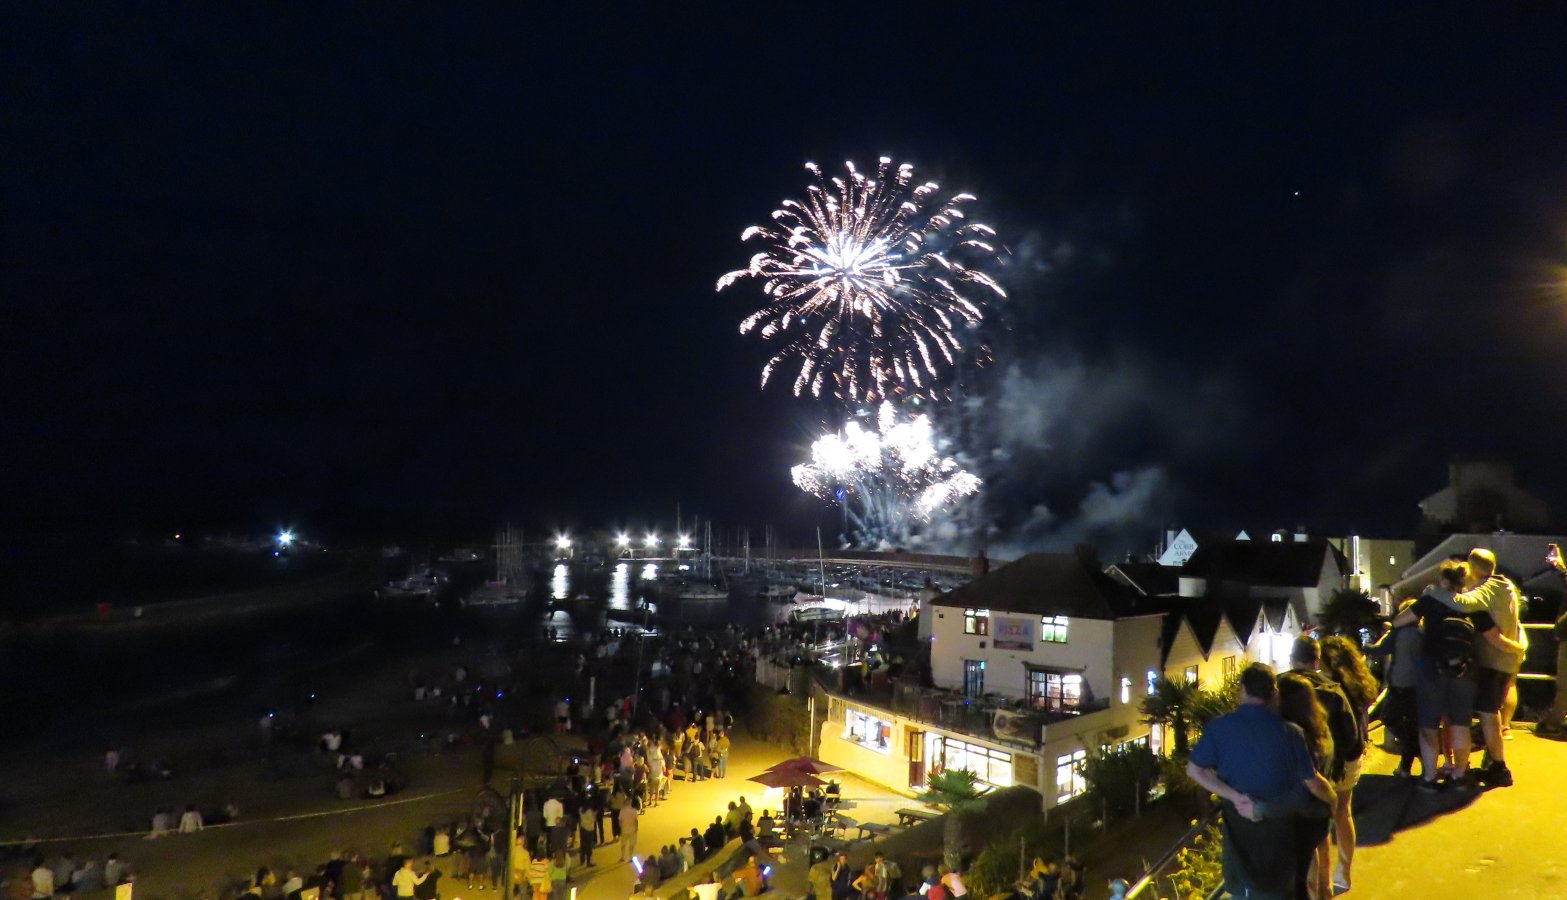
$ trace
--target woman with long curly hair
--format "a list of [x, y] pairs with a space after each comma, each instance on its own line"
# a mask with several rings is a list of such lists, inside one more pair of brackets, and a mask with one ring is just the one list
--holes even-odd
[[[1377, 696], [1377, 684], [1367, 667], [1361, 651], [1350, 639], [1340, 636], [1333, 636], [1321, 640], [1321, 672], [1340, 686], [1350, 702], [1364, 747], [1370, 708]], [[1352, 810], [1352, 796], [1361, 772], [1361, 760], [1346, 763], [1343, 777], [1336, 786], [1337, 802], [1334, 812], [1334, 835], [1338, 850], [1339, 886], [1346, 890], [1350, 887], [1351, 865], [1357, 840]]]
[[[1279, 712], [1282, 718], [1300, 727], [1304, 733], [1317, 771], [1326, 777], [1335, 762], [1334, 744], [1326, 713], [1311, 682], [1300, 674], [1286, 673], [1278, 678]], [[1299, 896], [1327, 900], [1333, 897], [1332, 875], [1332, 846], [1328, 835], [1332, 820], [1325, 803], [1319, 803], [1322, 815], [1300, 815], [1297, 819], [1296, 891]], [[1315, 873], [1311, 871], [1313, 861], [1316, 865]]]

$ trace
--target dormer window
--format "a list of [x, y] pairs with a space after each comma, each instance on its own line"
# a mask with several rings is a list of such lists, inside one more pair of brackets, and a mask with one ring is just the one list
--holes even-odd
[[974, 635], [989, 635], [989, 625], [990, 609], [966, 608], [964, 615], [964, 633]]
[[1064, 616], [1044, 616], [1041, 620], [1041, 641], [1047, 643], [1067, 643], [1068, 637], [1068, 619]]

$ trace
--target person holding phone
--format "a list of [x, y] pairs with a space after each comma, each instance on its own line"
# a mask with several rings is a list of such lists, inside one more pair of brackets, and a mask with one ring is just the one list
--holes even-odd
[[[1564, 598], [1562, 614], [1556, 620], [1553, 633], [1557, 642], [1557, 674], [1554, 699], [1550, 707], [1542, 716], [1535, 730], [1538, 735], [1557, 736], [1567, 735], [1567, 729], [1563, 725], [1563, 720], [1567, 715], [1567, 598]], [[1567, 581], [1567, 560], [1563, 559], [1561, 548], [1556, 543], [1549, 543], [1546, 561]]]

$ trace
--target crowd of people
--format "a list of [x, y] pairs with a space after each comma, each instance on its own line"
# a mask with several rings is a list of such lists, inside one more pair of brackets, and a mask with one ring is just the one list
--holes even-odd
[[[1517, 586], [1497, 569], [1494, 554], [1478, 547], [1465, 560], [1441, 564], [1437, 581], [1417, 597], [1403, 600], [1384, 633], [1363, 652], [1384, 659], [1385, 693], [1371, 673], [1359, 642], [1342, 636], [1299, 636], [1291, 650], [1289, 671], [1278, 673], [1257, 662], [1240, 673], [1240, 707], [1208, 724], [1188, 759], [1188, 775], [1222, 799], [1225, 883], [1260, 896], [1324, 900], [1351, 889], [1356, 836], [1351, 797], [1360, 778], [1369, 722], [1378, 715], [1402, 747], [1396, 774], [1431, 792], [1511, 787], [1514, 779], [1505, 758], [1516, 694], [1515, 681], [1527, 648]], [[1473, 720], [1478, 719], [1486, 748], [1483, 764], [1470, 765]], [[1548, 714], [1541, 729], [1561, 728], [1561, 713]], [[1554, 545], [1548, 559], [1559, 572], [1567, 569]]]
[[66, 851], [51, 859], [40, 853], [34, 853], [29, 866], [11, 871], [4, 883], [6, 900], [35, 900], [64, 895], [94, 895], [131, 882], [134, 876], [116, 851], [111, 852], [101, 861], [90, 857], [78, 860], [72, 852]]
[[726, 777], [730, 743], [726, 713], [696, 714], [688, 722], [680, 704], [673, 703], [669, 715], [650, 730], [626, 728], [634, 713], [626, 697], [615, 711], [604, 711], [609, 727], [603, 739], [595, 732], [585, 755], [573, 759], [559, 785], [549, 791], [525, 791], [514, 865], [527, 872], [526, 878], [536, 900], [545, 900], [568, 888], [571, 874], [596, 866], [595, 852], [609, 844], [619, 848], [616, 862], [633, 864], [642, 885], [656, 885], [710, 861], [731, 838], [760, 849], [775, 837], [776, 823], [768, 810], [757, 817], [744, 795], [729, 803], [727, 812], [710, 823], [698, 823], [675, 843], [656, 848], [639, 847], [639, 816], [669, 798], [677, 781], [691, 782]]

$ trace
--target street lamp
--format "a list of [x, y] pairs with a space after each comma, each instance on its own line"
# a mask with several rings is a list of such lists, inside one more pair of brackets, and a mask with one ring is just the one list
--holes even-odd
[[659, 539], [655, 533], [649, 533], [644, 540], [644, 546], [646, 550], [651, 551], [660, 543]]
[[571, 555], [572, 541], [568, 536], [561, 534], [556, 536], [555, 540], [555, 544], [558, 554], [567, 556]]
[[634, 551], [631, 550], [631, 540], [629, 536], [626, 532], [621, 532], [617, 534], [615, 541], [617, 548], [623, 553], [630, 551], [634, 560]]
[[281, 530], [276, 539], [279, 546], [287, 548], [295, 541], [295, 534], [290, 530]]

